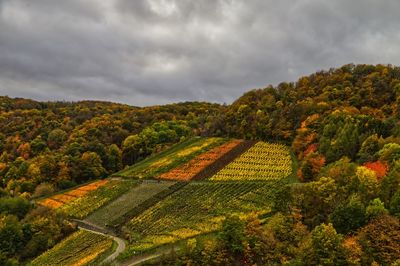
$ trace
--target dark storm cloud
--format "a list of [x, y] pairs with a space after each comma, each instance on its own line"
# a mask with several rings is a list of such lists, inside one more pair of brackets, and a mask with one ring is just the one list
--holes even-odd
[[169, 1], [163, 0], [116, 0], [112, 1], [84, 0], [57, 1], [53, 0], [0, 0], [0, 94], [46, 100], [67, 100], [96, 99], [123, 102], [135, 105], [145, 105], [190, 100], [203, 100], [229, 103], [247, 90], [285, 81], [293, 81], [302, 75], [352, 62], [357, 63], [385, 63], [400, 65], [400, 19], [398, 15], [400, 1], [392, 0], [319, 1], [315, 0], [284, 1], [184, 0]]

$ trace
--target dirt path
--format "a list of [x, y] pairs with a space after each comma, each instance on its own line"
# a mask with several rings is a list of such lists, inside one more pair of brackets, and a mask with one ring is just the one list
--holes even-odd
[[158, 253], [160, 254], [152, 254], [145, 256], [140, 257], [135, 259], [136, 260], [132, 260], [129, 264], [122, 264], [125, 266], [131, 266], [138, 265], [146, 261], [159, 257], [163, 255], [163, 253]]
[[118, 245], [115, 251], [111, 254], [105, 259], [104, 258], [103, 263], [107, 262], [111, 262], [116, 259], [118, 255], [122, 253], [125, 249], [126, 247], [125, 240], [121, 238], [115, 236], [107, 232], [107, 230], [94, 225], [83, 221], [79, 221], [79, 225], [78, 228], [108, 237], [113, 239], [117, 244]]
[[[168, 249], [164, 249], [154, 253], [150, 254], [143, 255], [135, 257], [125, 262], [120, 265], [127, 266], [133, 266], [138, 265], [144, 262], [160, 257], [163, 255], [166, 255], [170, 253], [171, 251], [171, 250], [169, 247]], [[174, 247], [175, 252], [176, 251], [178, 251], [181, 249], [178, 247]]]

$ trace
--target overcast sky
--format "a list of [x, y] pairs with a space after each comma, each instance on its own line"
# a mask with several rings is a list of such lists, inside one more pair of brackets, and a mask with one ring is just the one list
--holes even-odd
[[0, 95], [31, 98], [39, 100], [73, 100], [90, 99], [114, 101], [138, 106], [184, 101], [208, 101], [230, 103], [249, 89], [266, 87], [269, 83], [275, 85], [282, 81], [295, 81], [300, 76], [349, 63], [369, 63], [400, 64], [400, 0], [249, 0], [245, 1], [221, 0], [0, 0]]

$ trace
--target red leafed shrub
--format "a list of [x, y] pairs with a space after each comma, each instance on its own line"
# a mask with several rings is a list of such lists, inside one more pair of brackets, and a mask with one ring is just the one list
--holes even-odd
[[389, 168], [387, 164], [380, 161], [376, 161], [374, 162], [368, 162], [364, 164], [364, 166], [371, 170], [373, 170], [376, 174], [376, 176], [380, 179], [385, 176], [389, 169], [387, 168]]
[[304, 152], [304, 157], [311, 153], [316, 152], [318, 147], [318, 145], [316, 144], [310, 144], [306, 149]]

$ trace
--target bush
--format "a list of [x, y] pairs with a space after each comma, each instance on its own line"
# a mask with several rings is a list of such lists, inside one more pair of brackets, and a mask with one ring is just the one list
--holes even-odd
[[53, 185], [52, 185], [48, 183], [43, 183], [41, 184], [40, 184], [36, 187], [34, 192], [33, 197], [39, 197], [48, 195], [54, 193], [55, 190], [54, 189]]
[[58, 183], [58, 187], [61, 189], [67, 189], [73, 187], [77, 185], [77, 183], [71, 180], [63, 180]]

